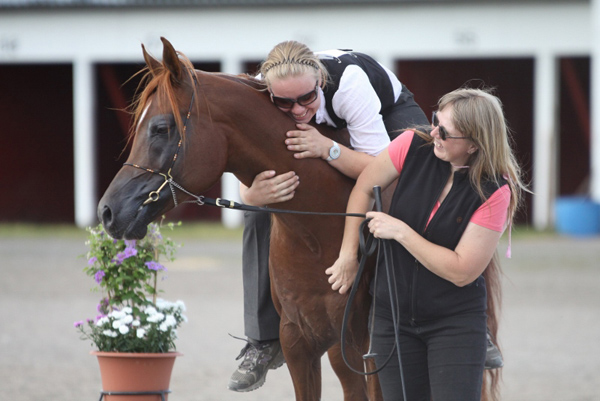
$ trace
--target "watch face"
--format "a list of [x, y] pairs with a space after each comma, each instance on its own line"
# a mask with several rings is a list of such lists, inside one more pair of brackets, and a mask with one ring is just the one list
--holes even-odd
[[340, 146], [332, 146], [334, 147], [330, 148], [329, 154], [332, 160], [333, 159], [337, 159], [340, 155], [341, 151], [339, 147]]

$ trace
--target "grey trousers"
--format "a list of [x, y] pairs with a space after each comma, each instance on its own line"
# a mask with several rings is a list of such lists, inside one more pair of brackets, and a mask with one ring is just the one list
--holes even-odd
[[[271, 300], [270, 281], [268, 264], [271, 216], [267, 213], [244, 212], [243, 251], [242, 260], [244, 295], [244, 313], [245, 335], [250, 339], [257, 341], [275, 340], [279, 338], [279, 316]], [[421, 126], [428, 126], [429, 122], [422, 110], [414, 100], [413, 95], [405, 86], [395, 105], [384, 113], [384, 123], [391, 138], [395, 138], [403, 129]]]
[[279, 316], [272, 302], [270, 287], [269, 266], [269, 250], [271, 215], [267, 213], [245, 211], [244, 215], [243, 246], [242, 261], [244, 296], [244, 313], [245, 335], [252, 340], [259, 341], [271, 340], [279, 338]]

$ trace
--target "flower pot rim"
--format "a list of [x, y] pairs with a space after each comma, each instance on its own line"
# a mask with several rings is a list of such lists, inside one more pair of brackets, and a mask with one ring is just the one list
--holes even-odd
[[160, 353], [147, 353], [125, 352], [117, 352], [95, 351], [90, 351], [90, 354], [93, 355], [105, 357], [140, 358], [148, 358], [153, 357], [151, 358], [176, 357], [183, 356], [183, 354], [176, 351]]

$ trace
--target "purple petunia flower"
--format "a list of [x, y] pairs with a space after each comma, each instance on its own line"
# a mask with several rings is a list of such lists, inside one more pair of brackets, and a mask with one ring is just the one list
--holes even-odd
[[97, 283], [100, 284], [102, 280], [105, 275], [105, 272], [102, 270], [100, 270], [95, 273], [94, 278]]
[[137, 255], [137, 249], [131, 247], [127, 247], [124, 251], [117, 254], [115, 262], [118, 264], [120, 264], [126, 259], [133, 256]]
[[76, 328], [81, 326], [85, 323], [82, 321], [77, 321], [75, 322], [74, 323], [74, 327]]
[[145, 265], [149, 268], [147, 269], [158, 271], [166, 271], [166, 268], [162, 265], [155, 261], [151, 261], [149, 262], [145, 262]]
[[90, 266], [97, 262], [97, 258], [98, 257], [95, 256], [91, 257], [88, 261], [88, 265], [90, 265]]

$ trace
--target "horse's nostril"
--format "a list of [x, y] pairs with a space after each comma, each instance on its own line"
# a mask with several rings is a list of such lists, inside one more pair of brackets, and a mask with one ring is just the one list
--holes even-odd
[[98, 212], [99, 216], [98, 216], [104, 227], [109, 227], [112, 221], [112, 216], [113, 218], [112, 212], [109, 206], [107, 205], [103, 205], [105, 206], [100, 207]]

